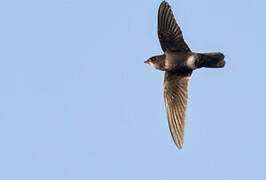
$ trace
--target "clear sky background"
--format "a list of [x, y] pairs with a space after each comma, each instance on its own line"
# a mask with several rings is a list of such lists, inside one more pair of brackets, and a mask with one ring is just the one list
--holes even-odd
[[266, 35], [266, 0], [226, 0], [220, 1], [206, 0], [196, 1], [188, 0], [184, 1], [168, 0], [184, 35], [185, 40], [194, 52], [224, 52], [227, 63], [225, 69], [201, 69], [194, 72], [189, 85], [189, 102], [187, 112], [184, 147], [179, 151], [173, 142], [168, 127], [163, 97], [163, 72], [157, 71], [143, 62], [151, 56], [162, 54], [157, 36], [157, 12], [161, 0], [141, 0], [127, 1], [119, 0], [105, 1], [71, 0], [47, 0], [43, 1], [27, 0], [1, 0], [0, 5], [0, 116], [0, 179], [5, 180], [126, 180], [153, 180], [172, 179], [193, 180], [197, 179], [210, 180], [262, 180], [266, 179], [266, 117], [265, 113], [266, 89], [265, 71], [266, 63], [265, 49]]

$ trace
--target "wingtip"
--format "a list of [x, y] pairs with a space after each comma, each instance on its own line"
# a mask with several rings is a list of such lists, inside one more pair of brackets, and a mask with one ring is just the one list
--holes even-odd
[[161, 4], [162, 5], [163, 4], [168, 5], [170, 4], [166, 1], [162, 1]]
[[176, 143], [177, 148], [180, 150], [183, 148], [183, 144], [178, 144]]
[[175, 143], [176, 147], [180, 150], [183, 148], [183, 144], [184, 144], [183, 138], [179, 139], [174, 138], [174, 136], [172, 135], [174, 143]]

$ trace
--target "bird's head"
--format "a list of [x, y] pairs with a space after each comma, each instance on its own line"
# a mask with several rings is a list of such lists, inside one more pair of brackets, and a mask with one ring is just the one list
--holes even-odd
[[154, 56], [145, 61], [144, 63], [146, 63], [155, 68], [156, 69], [161, 70], [165, 70], [164, 66], [165, 62], [165, 55], [160, 55], [162, 56]]

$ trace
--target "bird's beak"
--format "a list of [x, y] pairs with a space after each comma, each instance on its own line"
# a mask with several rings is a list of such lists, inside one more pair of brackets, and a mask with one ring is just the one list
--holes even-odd
[[144, 63], [148, 64], [149, 63], [149, 59], [144, 62]]

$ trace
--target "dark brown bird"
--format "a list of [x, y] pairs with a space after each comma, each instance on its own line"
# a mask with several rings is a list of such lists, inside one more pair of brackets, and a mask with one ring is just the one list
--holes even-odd
[[211, 68], [221, 68], [225, 66], [224, 55], [218, 52], [216, 53], [193, 53], [185, 42], [183, 38], [182, 32], [180, 28], [176, 22], [171, 9], [170, 5], [164, 0], [159, 7], [158, 16], [158, 35], [162, 50], [164, 51], [164, 55], [154, 56], [148, 59], [145, 63], [147, 63], [153, 67], [159, 70], [165, 71], [164, 86], [164, 96], [166, 108], [170, 131], [174, 141], [178, 148], [181, 149], [183, 145], [184, 137], [185, 120], [188, 96], [188, 92], [187, 89], [189, 80], [193, 70], [204, 67]]

